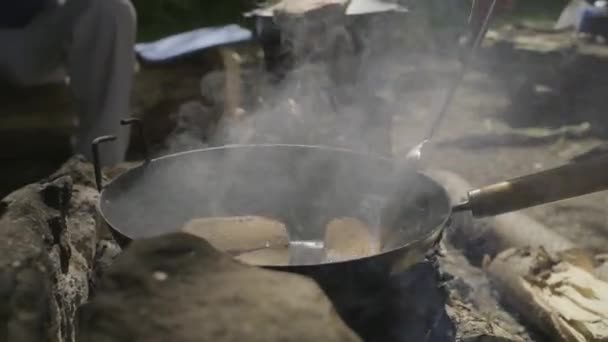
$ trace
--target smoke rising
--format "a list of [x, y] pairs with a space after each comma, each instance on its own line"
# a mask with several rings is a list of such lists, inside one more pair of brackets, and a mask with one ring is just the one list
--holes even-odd
[[[410, 88], [441, 86], [441, 82], [419, 68], [444, 53], [439, 47], [445, 32], [434, 32], [430, 19], [413, 11], [409, 13], [387, 13], [349, 17], [333, 11], [319, 17], [279, 18], [278, 23], [282, 29], [278, 49], [284, 63], [274, 70], [247, 70], [246, 102], [252, 104], [241, 119], [223, 118], [211, 135], [196, 118], [209, 110], [193, 102], [182, 107], [178, 127], [168, 142], [170, 153], [205, 147], [196, 138], [207, 138], [210, 146], [241, 144], [291, 144], [339, 147], [375, 155], [391, 156], [393, 117], [398, 116], [411, 120], [410, 105], [416, 95]], [[246, 149], [240, 151], [209, 153], [199, 159], [192, 155], [184, 155], [173, 162], [166, 161], [162, 171], [144, 173], [140, 184], [130, 190], [133, 199], [114, 204], [127, 212], [155, 212], [150, 221], [138, 217], [132, 222], [125, 222], [126, 226], [146, 227], [149, 231], [137, 231], [142, 235], [161, 233], [169, 227], [176, 229], [190, 219], [204, 216], [239, 215], [268, 213], [286, 223], [295, 237], [309, 240], [323, 238], [320, 229], [335, 216], [344, 215], [358, 217], [374, 227], [380, 227], [380, 211], [386, 202], [384, 198], [392, 192], [391, 182], [394, 172], [379, 162], [341, 156], [341, 153], [297, 150], [283, 150], [246, 153]], [[426, 212], [417, 211], [415, 220], [408, 221], [408, 232], [400, 234], [402, 240], [414, 239], [443, 218], [432, 219], [432, 214], [442, 214], [439, 208], [427, 208]], [[411, 137], [412, 146], [421, 140], [431, 119], [427, 107], [418, 132]], [[431, 197], [437, 195], [421, 186], [411, 191], [417, 195], [402, 199], [404, 207], [418, 200], [415, 196]], [[157, 188], [163, 188], [163, 199], [160, 203], [153, 195]]]

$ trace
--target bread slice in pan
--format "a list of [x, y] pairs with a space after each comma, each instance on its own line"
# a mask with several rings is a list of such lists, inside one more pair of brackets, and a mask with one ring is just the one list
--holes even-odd
[[194, 219], [185, 224], [181, 231], [197, 236], [206, 240], [217, 249], [234, 255], [241, 254], [266, 248], [275, 248], [282, 247], [287, 249], [289, 244], [289, 237], [285, 225], [277, 220], [258, 216], [236, 216], [232, 217], [216, 217], [200, 218]]

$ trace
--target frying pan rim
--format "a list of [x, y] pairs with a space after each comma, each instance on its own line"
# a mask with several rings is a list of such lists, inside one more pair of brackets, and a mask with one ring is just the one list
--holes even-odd
[[[118, 183], [120, 179], [126, 177], [130, 174], [150, 165], [155, 162], [187, 155], [207, 152], [217, 150], [224, 150], [244, 148], [272, 147], [289, 148], [301, 148], [311, 150], [319, 150], [335, 152], [349, 153], [353, 155], [369, 158], [373, 160], [395, 163], [395, 159], [386, 157], [371, 153], [365, 153], [345, 148], [320, 145], [290, 144], [278, 144], [232, 144], [192, 150], [165, 155], [144, 162], [124, 172], [103, 186], [99, 194], [99, 199], [96, 206], [100, 216], [110, 229], [128, 241], [132, 241], [136, 240], [126, 235], [122, 230], [117, 228], [108, 218], [102, 209], [102, 204], [105, 197], [106, 190], [114, 184]], [[452, 215], [452, 207], [447, 190], [430, 176], [418, 170], [415, 172], [420, 176], [433, 183], [446, 200], [447, 204], [444, 218], [430, 229], [427, 233], [423, 234], [417, 239], [396, 247], [371, 255], [339, 261], [332, 261], [315, 264], [265, 265], [256, 265], [254, 266], [274, 268], [278, 270], [296, 267], [304, 267], [325, 266], [345, 264], [353, 262], [369, 260], [373, 258], [377, 258], [406, 249], [426, 241], [439, 234], [441, 230], [445, 229]], [[180, 231], [175, 231], [172, 233], [177, 233]], [[150, 235], [148, 238], [155, 237]]]

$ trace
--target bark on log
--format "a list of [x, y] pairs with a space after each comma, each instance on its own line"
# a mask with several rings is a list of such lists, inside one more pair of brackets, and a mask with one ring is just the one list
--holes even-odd
[[79, 158], [74, 158], [49, 178], [15, 191], [0, 202], [0, 340], [14, 342], [45, 341], [60, 342], [74, 341], [75, 335], [73, 324], [77, 307], [87, 299], [89, 291], [90, 272], [96, 249], [95, 207], [98, 193], [93, 187], [92, 167]]
[[523, 317], [537, 328], [552, 337], [553, 341], [581, 342], [592, 341], [608, 341], [608, 283], [602, 281], [584, 269], [542, 249], [508, 249], [497, 256], [488, 267], [487, 270], [501, 292], [505, 301], [511, 305]]

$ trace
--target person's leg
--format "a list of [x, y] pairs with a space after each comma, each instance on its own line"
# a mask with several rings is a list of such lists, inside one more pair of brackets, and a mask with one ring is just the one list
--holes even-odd
[[129, 115], [130, 96], [134, 66], [134, 48], [136, 24], [135, 11], [128, 0], [68, 0], [64, 6], [60, 6], [47, 10], [34, 19], [32, 23], [23, 29], [0, 29], [0, 42], [4, 47], [0, 55], [0, 78], [22, 86], [29, 86], [44, 83], [66, 64], [66, 54], [71, 86], [75, 100], [75, 106], [79, 116], [79, 127], [74, 146], [76, 153], [80, 153], [91, 159], [91, 140], [98, 136], [112, 134], [118, 137], [117, 141], [104, 146], [102, 156], [102, 164], [109, 165], [123, 160], [129, 141], [128, 129], [120, 126], [120, 119]]
[[71, 1], [70, 6], [59, 6], [47, 9], [34, 18], [32, 22], [26, 27], [17, 29], [0, 29], [0, 41], [3, 46], [0, 56], [0, 80], [20, 86], [32, 86], [46, 83], [52, 76], [56, 75], [65, 57], [66, 48], [73, 29], [73, 18], [81, 10], [83, 2]]
[[128, 0], [88, 0], [88, 6], [77, 20], [69, 49], [68, 67], [71, 83], [79, 115], [79, 127], [75, 145], [76, 152], [91, 156], [91, 141], [96, 137], [109, 134], [117, 136], [117, 141], [106, 144], [101, 150], [102, 161], [103, 165], [111, 165], [124, 160], [129, 140], [129, 129], [120, 125], [120, 119], [130, 116], [130, 100], [135, 62], [134, 47], [136, 31], [136, 16], [134, 8]]

